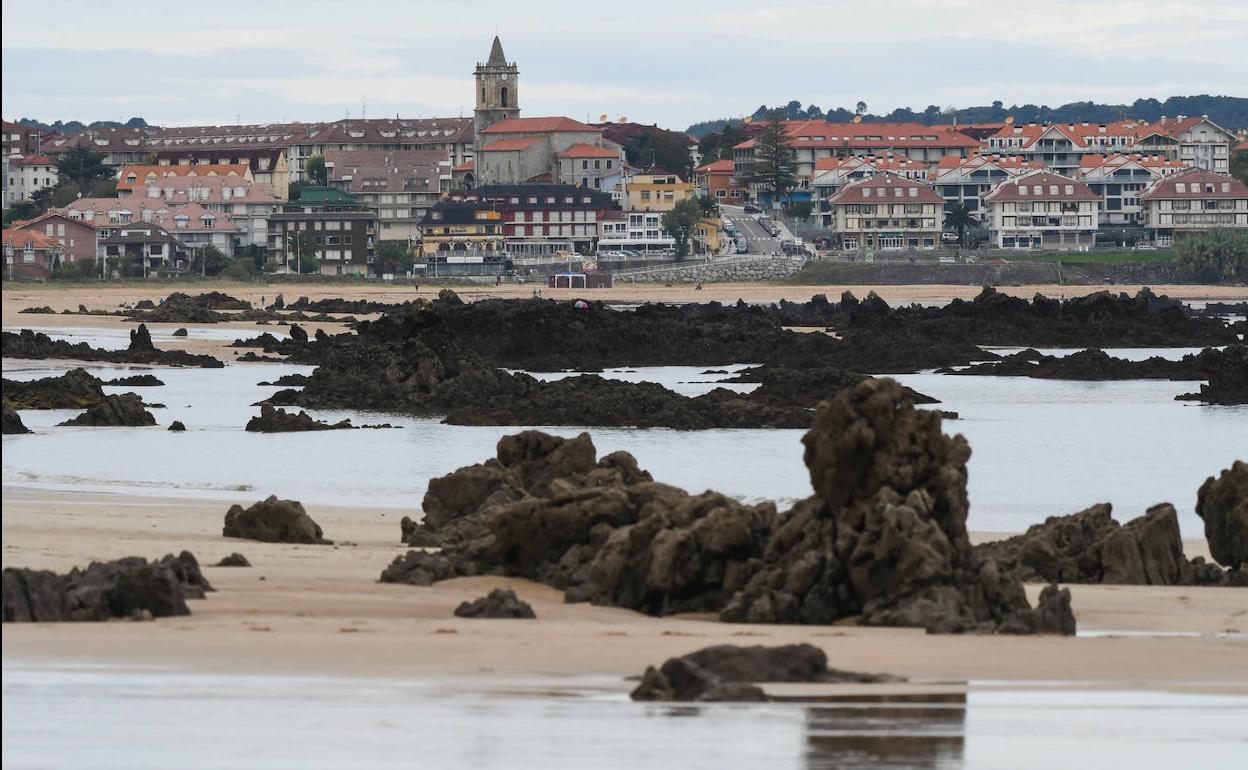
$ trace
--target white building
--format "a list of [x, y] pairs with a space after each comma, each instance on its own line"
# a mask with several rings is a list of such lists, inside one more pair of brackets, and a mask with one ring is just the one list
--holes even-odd
[[1046, 171], [1035, 171], [1003, 182], [984, 197], [985, 211], [984, 221], [991, 233], [992, 242], [1000, 248], [1033, 248], [1082, 249], [1094, 245], [1098, 224], [1100, 197], [1085, 184], [1074, 179]]
[[1159, 178], [1139, 195], [1143, 208], [1143, 224], [1151, 231], [1157, 245], [1170, 245], [1176, 236], [1188, 233], [1219, 229], [1248, 229], [1248, 185], [1238, 179], [1201, 169], [1192, 170]]
[[31, 200], [33, 193], [56, 185], [58, 179], [56, 163], [52, 158], [41, 155], [23, 156], [18, 155], [7, 158], [6, 183], [4, 193], [4, 204], [6, 208], [20, 201]]

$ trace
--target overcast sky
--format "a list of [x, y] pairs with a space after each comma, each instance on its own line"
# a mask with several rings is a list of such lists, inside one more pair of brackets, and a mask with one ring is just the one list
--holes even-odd
[[827, 0], [811, 3], [645, 0], [612, 3], [527, 0], [436, 2], [218, 0], [193, 4], [134, 0], [40, 3], [3, 1], [3, 117], [35, 117], [45, 121], [143, 118], [164, 125], [330, 119], [360, 115], [362, 99], [369, 116], [429, 117], [472, 114], [472, 67], [487, 56], [495, 31], [519, 69], [522, 114], [597, 118], [601, 114], [682, 129], [695, 120], [749, 114], [761, 104], [777, 105], [796, 99], [826, 108], [866, 102], [873, 113], [901, 106], [1046, 103], [1052, 106], [1078, 100], [1118, 102], [1202, 93], [1248, 96], [1248, 3], [1241, 0]]

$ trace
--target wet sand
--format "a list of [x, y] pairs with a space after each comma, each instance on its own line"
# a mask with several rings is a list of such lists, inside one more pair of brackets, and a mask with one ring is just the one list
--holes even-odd
[[[348, 675], [366, 677], [461, 678], [469, 688], [486, 691], [518, 678], [604, 676], [622, 693], [646, 666], [712, 643], [771, 644], [810, 642], [825, 648], [834, 667], [891, 673], [925, 681], [973, 680], [1060, 681], [1075, 686], [1248, 693], [1248, 610], [1235, 589], [1105, 586], [1071, 586], [1081, 633], [1106, 634], [1075, 637], [928, 636], [915, 629], [720, 624], [709, 617], [652, 618], [622, 609], [564, 604], [559, 591], [527, 581], [487, 577], [452, 580], [427, 588], [376, 583], [382, 568], [407, 549], [398, 543], [399, 515], [392, 509], [314, 507], [309, 512], [338, 546], [295, 546], [226, 539], [219, 534], [226, 502], [4, 488], [3, 494], [3, 565], [62, 570], [93, 560], [133, 555], [156, 557], [187, 548], [206, 566], [235, 550], [247, 556], [253, 568], [204, 568], [217, 592], [190, 604], [193, 616], [140, 623], [6, 625], [2, 643], [5, 663], [163, 665], [200, 673]], [[454, 607], [499, 585], [511, 587], [535, 608], [537, 621], [478, 621], [453, 618]]]

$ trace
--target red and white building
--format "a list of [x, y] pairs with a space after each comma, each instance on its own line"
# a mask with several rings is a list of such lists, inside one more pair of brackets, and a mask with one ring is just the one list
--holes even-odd
[[694, 168], [694, 177], [695, 187], [699, 195], [712, 198], [718, 202], [733, 205], [742, 205], [746, 194], [745, 187], [740, 183], [735, 173], [735, 163], [727, 159], [714, 161]]
[[1168, 175], [1155, 181], [1139, 195], [1143, 208], [1143, 225], [1148, 228], [1158, 246], [1169, 246], [1177, 236], [1194, 232], [1221, 229], [1248, 229], [1248, 185], [1235, 178], [1201, 169], [1192, 169], [1181, 173]]
[[38, 232], [49, 238], [54, 238], [61, 242], [61, 259], [66, 262], [94, 259], [96, 255], [96, 240], [97, 234], [95, 228], [83, 222], [71, 218], [54, 210], [45, 213], [30, 220], [13, 223], [12, 229]]
[[600, 223], [616, 206], [608, 193], [586, 187], [563, 184], [530, 184], [526, 185], [489, 185], [449, 196], [450, 201], [475, 202], [481, 207], [498, 213], [505, 251], [516, 261], [553, 259], [557, 254], [590, 254], [595, 250], [600, 231]]
[[935, 248], [939, 244], [943, 221], [943, 201], [933, 188], [923, 182], [903, 177], [887, 171], [848, 184], [827, 200], [826, 225], [833, 231], [833, 247], [845, 251], [891, 251]]
[[992, 243], [1001, 248], [1031, 248], [1080, 249], [1093, 246], [1097, 230], [1101, 198], [1086, 185], [1073, 178], [1046, 171], [1034, 171], [1003, 182], [984, 197], [984, 223], [989, 229]]
[[11, 279], [46, 279], [51, 277], [55, 265], [62, 253], [62, 246], [60, 241], [37, 230], [23, 230], [14, 228], [3, 230], [2, 246], [4, 255], [6, 276]]
[[1169, 159], [1162, 155], [1118, 154], [1107, 155], [1091, 154], [1083, 157], [1077, 178], [1089, 186], [1092, 191], [1101, 197], [1100, 226], [1104, 228], [1135, 226], [1139, 224], [1141, 219], [1140, 192], [1155, 180], [1167, 175], [1181, 172], [1189, 168], [1180, 161]]
[[1045, 168], [1037, 161], [1027, 160], [1019, 156], [1008, 156], [983, 154], [963, 159], [957, 158], [944, 158], [929, 176], [929, 180], [944, 201], [946, 210], [960, 204], [965, 205], [982, 218], [984, 196], [1003, 181], [1020, 175]]

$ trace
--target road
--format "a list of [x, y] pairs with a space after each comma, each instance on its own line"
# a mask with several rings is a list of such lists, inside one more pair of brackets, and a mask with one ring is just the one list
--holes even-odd
[[758, 222], [755, 215], [745, 213], [743, 207], [721, 205], [721, 217], [735, 226], [740, 234], [746, 240], [750, 254], [768, 254], [781, 252], [781, 242], [769, 234]]

